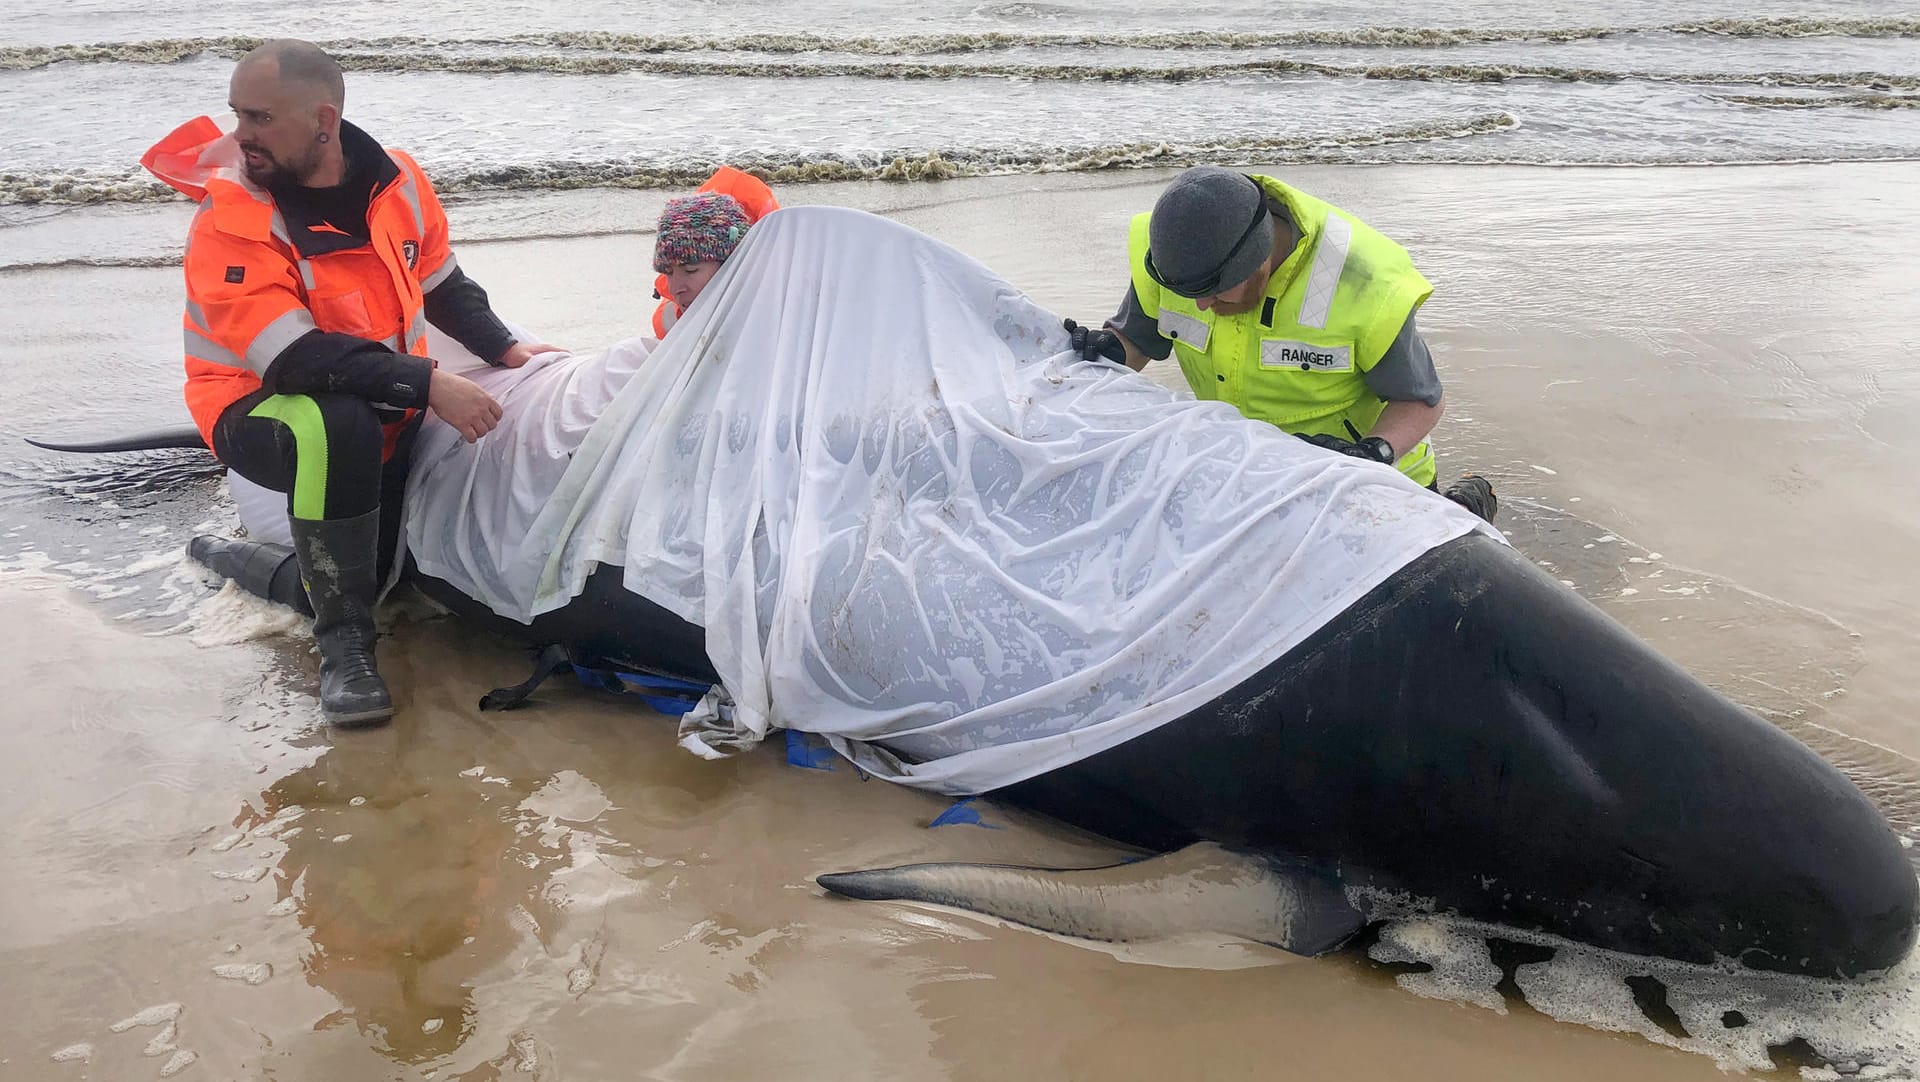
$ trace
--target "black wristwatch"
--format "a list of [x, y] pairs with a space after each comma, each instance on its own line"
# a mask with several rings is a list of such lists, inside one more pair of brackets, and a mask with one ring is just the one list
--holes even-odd
[[1357, 446], [1367, 451], [1366, 457], [1370, 457], [1384, 464], [1391, 465], [1395, 462], [1398, 456], [1389, 442], [1381, 436], [1367, 436], [1357, 442]]

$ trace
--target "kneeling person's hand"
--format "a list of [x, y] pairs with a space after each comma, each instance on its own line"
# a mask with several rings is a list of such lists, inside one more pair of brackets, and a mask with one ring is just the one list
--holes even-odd
[[493, 364], [497, 367], [518, 368], [524, 365], [535, 356], [547, 352], [567, 352], [563, 347], [542, 343], [529, 343], [515, 340]]
[[467, 378], [441, 369], [435, 369], [431, 375], [428, 396], [428, 407], [435, 415], [458, 431], [467, 442], [473, 442], [494, 428], [502, 417], [502, 407], [488, 392]]
[[1313, 445], [1345, 455], [1392, 466], [1398, 455], [1387, 440], [1378, 436], [1367, 436], [1355, 441], [1329, 434], [1296, 433], [1296, 437]]
[[1322, 433], [1296, 433], [1296, 438], [1315, 446], [1342, 454], [1354, 455], [1356, 445], [1353, 441], [1334, 435]]
[[1086, 361], [1105, 360], [1124, 365], [1126, 361], [1125, 345], [1117, 334], [1110, 329], [1081, 326], [1069, 317], [1062, 322], [1069, 334], [1071, 350]]

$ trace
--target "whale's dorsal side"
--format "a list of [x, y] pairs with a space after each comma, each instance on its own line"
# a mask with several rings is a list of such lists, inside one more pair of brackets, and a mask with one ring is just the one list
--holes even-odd
[[816, 882], [831, 893], [863, 900], [893, 900], [950, 906], [1066, 936], [1117, 942], [1148, 940], [1201, 931], [1237, 936], [1310, 957], [1335, 949], [1367, 923], [1332, 872], [1295, 862], [1199, 843], [1178, 851], [1133, 862], [1090, 869], [1052, 869], [993, 864], [931, 863], [821, 875]]

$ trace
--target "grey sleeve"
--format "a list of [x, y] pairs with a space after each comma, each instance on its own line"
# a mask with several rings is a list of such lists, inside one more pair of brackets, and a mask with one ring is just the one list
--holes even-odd
[[1420, 401], [1429, 406], [1437, 405], [1442, 399], [1442, 387], [1428, 347], [1416, 330], [1414, 314], [1410, 313], [1394, 341], [1375, 365], [1363, 373], [1363, 379], [1369, 389], [1381, 398], [1390, 401]]
[[1133, 287], [1130, 283], [1119, 312], [1106, 323], [1107, 327], [1119, 333], [1150, 358], [1156, 360], [1165, 360], [1173, 350], [1172, 340], [1161, 335], [1158, 330], [1158, 317], [1144, 312]]

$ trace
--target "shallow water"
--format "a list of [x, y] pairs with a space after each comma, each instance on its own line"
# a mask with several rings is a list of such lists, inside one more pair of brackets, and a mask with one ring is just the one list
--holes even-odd
[[[1094, 865], [1119, 855], [1110, 847], [988, 805], [991, 825], [927, 827], [945, 800], [786, 763], [776, 747], [718, 765], [679, 752], [665, 720], [555, 683], [527, 713], [479, 714], [478, 694], [523, 675], [524, 654], [401, 605], [381, 648], [404, 718], [380, 733], [330, 734], [316, 727], [309, 643], [289, 615], [213, 587], [177, 554], [195, 529], [231, 524], [216, 481], [159, 484], [151, 468], [12, 451], [0, 514], [1, 669], [13, 689], [4, 740], [0, 963], [33, 977], [0, 990], [6, 1078], [143, 1077], [192, 1052], [182, 1077], [708, 1078], [756, 1075], [981, 1078], [1057, 1064], [1067, 1076], [1265, 1074], [1280, 1062], [1317, 1077], [1720, 1078], [1797, 1034], [1838, 1062], [1853, 1056], [1912, 1074], [1920, 1024], [1909, 973], [1840, 990], [1567, 952], [1514, 974], [1526, 1000], [1504, 998], [1475, 930], [1421, 923], [1398, 926], [1376, 947], [1306, 964], [1254, 945], [1201, 938], [1124, 948], [1073, 943], [956, 914], [826, 899], [810, 882], [817, 872], [937, 858]], [[1913, 592], [1901, 563], [1920, 533], [1904, 470], [1915, 436], [1885, 423], [1915, 399], [1891, 294], [1908, 268], [1915, 166], [1629, 171], [1407, 167], [1292, 169], [1288, 176], [1406, 240], [1440, 288], [1423, 317], [1449, 381], [1441, 470], [1487, 472], [1503, 493], [1503, 523], [1521, 548], [1693, 671], [1812, 742], [1851, 773], [1904, 831], [1919, 828]], [[13, 272], [0, 312], [33, 345], [0, 412], [0, 430], [79, 433], [176, 421], [173, 271], [125, 266]], [[799, 199], [869, 205], [959, 245], [1064, 314], [1098, 315], [1116, 302], [1124, 222], [1164, 174], [798, 188]], [[508, 314], [582, 348], [623, 333], [646, 280], [639, 231], [462, 246], [462, 260]], [[585, 192], [545, 197], [525, 214], [563, 222], [649, 221], [659, 195]], [[1694, 1035], [1682, 1041], [1649, 1020], [1622, 978], [1658, 975]], [[484, 232], [510, 212], [485, 199], [453, 207], [455, 235]], [[1741, 1032], [1701, 1024], [1735, 1008], [1751, 1019]], [[91, 488], [68, 483], [82, 468], [118, 481]], [[1778, 207], [1822, 228], [1778, 228]], [[87, 315], [110, 292], [118, 319]]]
[[[390, 607], [381, 658], [405, 713], [391, 730], [333, 735], [316, 726], [310, 642], [292, 616], [216, 587], [179, 555], [192, 533], [233, 526], [217, 472], [196, 452], [84, 459], [25, 449], [19, 435], [95, 436], [180, 422], [177, 258], [190, 209], [136, 172], [137, 154], [177, 121], [221, 107], [229, 60], [251, 35], [293, 32], [332, 42], [349, 63], [350, 118], [419, 155], [445, 190], [462, 261], [510, 317], [583, 349], [630, 334], [648, 308], [650, 230], [664, 196], [726, 160], [776, 175], [785, 202], [845, 203], [889, 214], [963, 248], [1065, 315], [1104, 316], [1124, 288], [1124, 227], [1179, 164], [1204, 160], [1271, 169], [1405, 242], [1439, 290], [1420, 316], [1449, 382], [1441, 470], [1493, 477], [1515, 544], [1660, 649], [1841, 764], [1906, 834], [1920, 831], [1920, 639], [1912, 428], [1917, 165], [1863, 160], [1920, 157], [1920, 7], [1884, 0], [1571, 4], [1451, 0], [1390, 21], [1375, 4], [1198, 5], [1172, 26], [1157, 7], [939, 0], [902, 22], [893, 4], [813, 0], [746, 14], [734, 4], [215, 4], [25, 3], [0, 41], [0, 320], [10, 333], [0, 419], [0, 868], [0, 1078], [588, 1078], [1170, 1076], [1709, 1078], [1761, 1067], [1792, 1036], [1886, 1078], [1920, 1074], [1920, 982], [1906, 971], [1848, 987], [1737, 977], [1569, 950], [1502, 983], [1483, 930], [1427, 921], [1396, 925], [1374, 946], [1308, 964], [1249, 944], [1200, 937], [1125, 947], [1069, 942], [956, 914], [828, 900], [810, 882], [821, 871], [939, 858], [1092, 865], [1119, 856], [1110, 846], [987, 806], [990, 825], [928, 827], [944, 800], [784, 762], [776, 747], [720, 765], [680, 753], [663, 718], [556, 683], [527, 713], [479, 714], [479, 693], [523, 676], [525, 656], [404, 603]], [[1517, 168], [1487, 162], [1704, 163], [1840, 161], [1833, 165], [1632, 169]], [[1663, 980], [1683, 1039], [1635, 1004], [1627, 976]]]

